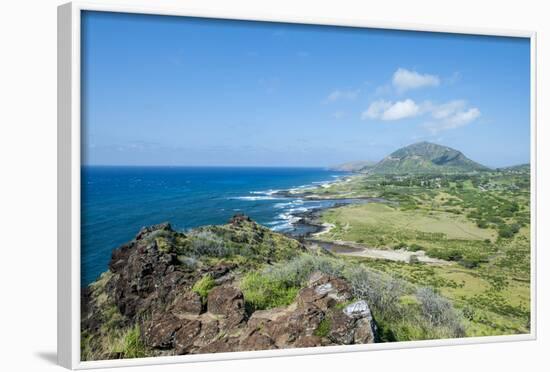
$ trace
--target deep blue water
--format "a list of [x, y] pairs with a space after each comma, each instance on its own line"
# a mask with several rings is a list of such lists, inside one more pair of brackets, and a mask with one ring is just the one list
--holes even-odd
[[244, 168], [222, 167], [114, 167], [84, 166], [82, 170], [82, 211], [81, 284], [86, 285], [95, 280], [103, 271], [107, 270], [112, 250], [133, 238], [141, 227], [167, 221], [176, 229], [183, 230], [203, 225], [225, 223], [236, 213], [245, 213], [259, 223], [278, 231], [292, 230], [293, 213], [330, 205], [330, 201], [306, 201], [296, 198], [278, 198], [272, 195], [273, 191], [329, 182], [347, 174], [315, 168]]

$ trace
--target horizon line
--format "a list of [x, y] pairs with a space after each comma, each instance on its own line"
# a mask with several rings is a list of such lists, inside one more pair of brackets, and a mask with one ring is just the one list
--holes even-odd
[[81, 164], [81, 166], [110, 167], [193, 167], [197, 168], [200, 167], [223, 168], [323, 168], [327, 169], [333, 166], [319, 165], [316, 166], [312, 165], [311, 166], [305, 165], [203, 165], [167, 164], [151, 164], [147, 165], [135, 164]]

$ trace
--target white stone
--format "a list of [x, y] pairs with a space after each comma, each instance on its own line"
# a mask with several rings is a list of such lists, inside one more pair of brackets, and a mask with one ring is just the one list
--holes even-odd
[[363, 300], [362, 300], [355, 302], [345, 307], [343, 311], [348, 316], [354, 318], [372, 318], [370, 309], [367, 302]]
[[322, 295], [330, 292], [331, 290], [332, 292], [333, 287], [331, 283], [326, 283], [321, 285], [320, 285], [315, 288], [315, 292], [320, 295]]

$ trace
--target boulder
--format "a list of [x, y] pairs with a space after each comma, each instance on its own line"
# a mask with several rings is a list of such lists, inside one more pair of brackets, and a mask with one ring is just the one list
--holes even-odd
[[154, 316], [152, 320], [149, 322], [144, 335], [144, 340], [147, 346], [158, 349], [172, 349], [175, 345], [175, 335], [182, 325], [179, 319], [171, 314], [167, 314], [159, 316]]
[[265, 325], [265, 333], [271, 337], [279, 348], [290, 347], [302, 336], [311, 336], [315, 331], [324, 317], [324, 312], [315, 305], [310, 303], [303, 306], [296, 307], [293, 311], [288, 312], [272, 321], [268, 321]]
[[377, 338], [377, 327], [373, 321], [366, 318], [358, 320], [355, 325], [354, 344], [364, 344], [375, 343]]
[[308, 287], [302, 289], [299, 293], [297, 299], [298, 306], [304, 306], [312, 303], [324, 310], [334, 307], [337, 303], [342, 303], [351, 299], [352, 295], [351, 290], [348, 285], [343, 279], [335, 277], [319, 272], [314, 272], [310, 277], [308, 283]]
[[350, 300], [353, 296], [352, 297], [351, 289], [346, 281], [340, 278], [331, 276], [320, 272], [314, 272], [310, 277], [308, 282], [308, 286], [314, 288], [318, 294], [324, 294], [338, 302], [342, 302]]
[[198, 320], [184, 320], [181, 325], [181, 327], [176, 331], [174, 339], [175, 349], [176, 354], [181, 355], [190, 353], [194, 344], [196, 338], [199, 334], [201, 330], [201, 322]]
[[195, 338], [194, 345], [198, 347], [202, 347], [207, 345], [214, 341], [220, 332], [219, 327], [219, 322], [214, 319], [204, 319], [204, 317], [201, 321], [201, 330], [199, 335]]
[[343, 311], [347, 316], [356, 319], [363, 318], [367, 318], [372, 321], [372, 315], [369, 307], [367, 302], [363, 300], [359, 300], [346, 306]]
[[242, 339], [239, 346], [241, 350], [246, 351], [265, 350], [278, 348], [275, 345], [273, 340], [269, 337], [265, 335], [258, 332], [256, 332], [247, 337]]
[[195, 315], [199, 315], [202, 311], [203, 307], [200, 295], [193, 291], [188, 291], [185, 293], [177, 297], [171, 309], [172, 313], [178, 316], [183, 316], [187, 314]]
[[244, 299], [243, 293], [238, 289], [230, 285], [224, 285], [213, 288], [207, 296], [207, 308], [210, 313], [226, 317], [234, 317], [235, 314], [245, 316]]
[[222, 352], [239, 351], [239, 338], [235, 337], [224, 337], [197, 349], [196, 353], [215, 353]]
[[328, 337], [334, 342], [340, 344], [367, 343], [371, 343], [375, 342], [376, 336], [376, 327], [369, 307], [366, 301], [360, 300], [346, 306], [342, 311], [334, 312], [331, 318], [331, 328]]
[[341, 311], [333, 313], [330, 318], [330, 323], [331, 325], [328, 337], [331, 341], [337, 344], [352, 344], [354, 340], [354, 335], [355, 331], [354, 327], [356, 320], [348, 316]]
[[294, 345], [295, 347], [299, 348], [314, 347], [322, 345], [322, 339], [317, 336], [312, 335], [308, 336], [302, 336], [297, 339]]

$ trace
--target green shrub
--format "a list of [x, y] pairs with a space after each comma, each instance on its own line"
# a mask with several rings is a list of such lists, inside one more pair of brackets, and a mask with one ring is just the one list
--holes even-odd
[[211, 275], [209, 274], [208, 274], [204, 276], [193, 285], [192, 290], [198, 294], [204, 302], [206, 299], [211, 289], [215, 287], [215, 281]]
[[477, 223], [477, 226], [480, 228], [484, 229], [488, 227], [488, 225], [487, 221], [483, 220], [479, 220]]
[[464, 336], [465, 332], [463, 326], [462, 326], [460, 317], [453, 307], [452, 303], [444, 297], [437, 295], [431, 288], [423, 287], [417, 290], [416, 296], [419, 301], [420, 302], [423, 316], [430, 324], [436, 327], [441, 327], [441, 326], [449, 328], [450, 333], [455, 337], [459, 337]]
[[317, 256], [309, 254], [302, 254], [288, 261], [280, 262], [266, 266], [261, 270], [246, 274], [241, 281], [241, 288], [243, 291], [247, 307], [252, 310], [273, 308], [279, 306], [287, 305], [293, 302], [299, 290], [307, 281], [313, 272], [318, 271], [335, 276], [341, 276], [345, 266], [344, 261], [323, 255]]
[[354, 297], [366, 299], [373, 311], [379, 312], [391, 317], [400, 313], [399, 298], [405, 294], [410, 289], [405, 281], [394, 278], [386, 274], [360, 266], [354, 266], [347, 270], [344, 275], [351, 285]]
[[252, 311], [272, 308], [280, 306], [286, 306], [293, 302], [299, 290], [299, 287], [288, 281], [278, 279], [272, 276], [264, 275], [260, 272], [252, 272], [245, 275], [242, 279], [240, 285], [244, 295], [245, 303], [248, 309]]
[[227, 256], [231, 253], [222, 238], [213, 233], [209, 231], [197, 231], [190, 234], [190, 243], [188, 248], [194, 256], [204, 256], [223, 257]]
[[413, 244], [408, 247], [409, 252], [410, 251], [412, 251], [416, 252], [417, 251], [424, 250], [424, 247], [420, 246], [422, 245], [414, 244]]
[[392, 248], [396, 250], [402, 249], [406, 249], [407, 247], [406, 243], [402, 242], [398, 242], [400, 243], [395, 244]]
[[499, 237], [507, 239], [508, 238], [512, 238], [514, 235], [514, 233], [512, 229], [508, 225], [504, 224], [500, 225], [499, 226], [498, 231]]
[[329, 333], [331, 329], [332, 324], [331, 320], [327, 317], [325, 317], [319, 324], [319, 325], [315, 331], [314, 330], [314, 335], [322, 338], [328, 336]]

